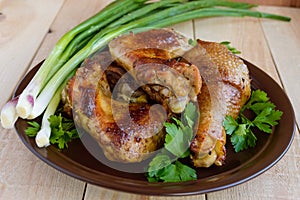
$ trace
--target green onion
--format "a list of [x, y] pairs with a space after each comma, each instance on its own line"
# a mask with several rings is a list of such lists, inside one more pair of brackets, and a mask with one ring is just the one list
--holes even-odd
[[286, 21], [290, 21], [290, 18], [282, 16], [249, 10], [249, 9], [257, 5], [236, 2], [213, 0], [198, 0], [194, 1], [180, 0], [163, 0], [149, 3], [147, 0], [118, 0], [111, 3], [95, 15], [72, 29], [63, 36], [57, 43], [41, 67], [21, 94], [18, 99], [12, 100], [5, 105], [1, 112], [1, 122], [3, 126], [8, 127], [15, 123], [16, 117], [29, 118], [35, 118], [44, 112], [55, 93], [65, 80], [82, 62], [85, 59], [92, 54], [103, 48], [114, 38], [122, 34], [128, 33], [130, 31], [139, 32], [148, 30], [154, 28], [160, 28], [181, 22], [197, 18], [221, 16], [249, 16], [261, 18], [267, 18]]
[[35, 139], [36, 143], [38, 147], [45, 147], [49, 145], [50, 145], [50, 141], [51, 131], [50, 123], [48, 120], [50, 116], [54, 114], [58, 106], [61, 99], [61, 97], [60, 96], [64, 85], [62, 85], [56, 92], [49, 103], [49, 104], [43, 115], [42, 121], [41, 128], [38, 132]]
[[[78, 67], [83, 60], [100, 49], [105, 47], [112, 39], [118, 36], [135, 28], [141, 27], [141, 31], [145, 31], [150, 27], [143, 27], [143, 25], [147, 25], [148, 21], [151, 20], [153, 15], [147, 17], [147, 20], [143, 20], [144, 18], [137, 20], [125, 25], [123, 25], [118, 28], [105, 29], [94, 36], [85, 47], [80, 50], [63, 65], [51, 79], [36, 99], [35, 104], [28, 118], [33, 119], [37, 117], [43, 113], [56, 90], [68, 74], [77, 67]], [[142, 15], [147, 13], [156, 8], [170, 2], [180, 2], [177, 0], [170, 0], [168, 1], [164, 1], [147, 5], [147, 7], [141, 8], [142, 12], [134, 12], [129, 16], [122, 18], [123, 22], [129, 21]], [[181, 12], [183, 10], [188, 8], [185, 6], [177, 10], [177, 12]], [[193, 3], [193, 6], [200, 5], [199, 3]], [[165, 11], [163, 17], [169, 13]], [[110, 32], [106, 31], [110, 29]]]
[[290, 21], [290, 17], [281, 16], [267, 13], [263, 13], [256, 11], [247, 10], [241, 9], [234, 9], [214, 8], [202, 8], [202, 9], [190, 11], [190, 12], [180, 14], [173, 17], [171, 17], [161, 20], [158, 22], [154, 24], [149, 24], [150, 27], [152, 25], [158, 27], [163, 27], [171, 25], [169, 24], [174, 24], [186, 21], [193, 19], [196, 19], [209, 17], [226, 16], [241, 17], [248, 16], [260, 18], [266, 18], [275, 19], [283, 21]]
[[38, 147], [45, 147], [49, 145], [50, 145], [50, 143], [51, 129], [49, 120], [48, 120], [50, 116], [54, 115], [57, 109], [61, 99], [61, 95], [64, 88], [68, 80], [75, 74], [75, 70], [72, 72], [71, 72], [65, 81], [60, 86], [55, 93], [49, 103], [43, 115], [42, 121], [41, 128], [38, 132], [35, 139], [36, 143]]
[[2, 127], [8, 129], [13, 128], [14, 125], [18, 118], [18, 115], [16, 111], [16, 107], [18, 100], [19, 96], [17, 96], [5, 104], [1, 111], [1, 121]]
[[[60, 57], [63, 52], [76, 36], [82, 32], [91, 29], [93, 29], [85, 33], [94, 32], [105, 26], [112, 21], [125, 14], [129, 12], [138, 8], [140, 4], [144, 3], [147, 0], [142, 0], [138, 2], [130, 0], [123, 0], [114, 2], [109, 5], [103, 10], [94, 16], [75, 27], [64, 35], [58, 42], [34, 77], [24, 90], [20, 96], [18, 102], [16, 106], [16, 110], [19, 116], [23, 118], [27, 118], [30, 114], [35, 103], [35, 99], [45, 85], [52, 76], [61, 66], [64, 62], [63, 63]], [[68, 56], [65, 57], [68, 59]]]

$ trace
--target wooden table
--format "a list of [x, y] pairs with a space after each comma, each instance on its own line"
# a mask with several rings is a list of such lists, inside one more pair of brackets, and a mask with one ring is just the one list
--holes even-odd
[[[57, 40], [69, 29], [104, 7], [110, 1], [82, 0], [28, 0], [24, 1], [18, 0], [0, 0], [0, 7], [0, 89], [1, 93], [0, 100], [1, 108], [10, 97], [18, 82], [29, 69], [46, 57]], [[231, 41], [232, 45], [242, 52], [240, 56], [260, 67], [278, 82], [284, 89], [290, 98], [294, 107], [298, 125], [300, 117], [299, 113], [300, 107], [300, 78], [300, 9], [283, 7], [274, 7], [264, 6], [256, 9], [268, 12], [276, 13], [293, 17], [290, 23], [265, 19], [247, 18], [212, 18], [192, 21], [172, 26], [176, 29], [192, 37], [213, 41]], [[7, 130], [0, 128], [0, 199], [65, 199], [88, 199], [171, 199], [175, 197], [167, 197], [145, 196], [120, 192], [91, 185], [68, 176], [52, 168], [33, 155], [22, 143], [14, 130]], [[296, 126], [296, 135], [292, 145], [286, 155], [273, 167], [263, 174], [243, 184], [224, 190], [203, 195], [180, 197], [175, 199], [300, 199], [300, 150], [299, 127]]]

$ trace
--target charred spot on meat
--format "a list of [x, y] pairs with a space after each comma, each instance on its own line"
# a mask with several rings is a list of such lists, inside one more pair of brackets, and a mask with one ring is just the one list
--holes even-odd
[[228, 115], [236, 117], [244, 104], [250, 96], [250, 79], [247, 67], [240, 58], [233, 54], [222, 44], [197, 40], [197, 46], [189, 45], [188, 39], [181, 34], [171, 29], [156, 29], [136, 34], [123, 35], [114, 39], [109, 43], [107, 52], [98, 53], [85, 61], [77, 71], [75, 76], [69, 81], [63, 93], [64, 107], [67, 113], [73, 112], [74, 121], [96, 140], [109, 160], [121, 162], [139, 162], [145, 160], [154, 152], [162, 147], [166, 133], [163, 127], [164, 122], [172, 116], [180, 115], [188, 102], [192, 101], [198, 105], [200, 116], [195, 127], [195, 135], [190, 145], [191, 159], [195, 167], [208, 167], [214, 164], [218, 166], [223, 165], [226, 157], [226, 136], [223, 126], [223, 119]]
[[196, 97], [199, 93], [201, 88], [201, 77], [197, 67], [177, 60], [182, 55], [193, 47], [188, 43], [188, 39], [181, 34], [170, 29], [155, 29], [149, 31], [136, 34], [120, 36], [109, 43], [109, 50], [111, 53], [113, 58], [130, 73], [146, 92], [152, 100], [162, 104], [173, 113], [181, 113], [184, 109], [187, 103], [192, 100], [196, 102]]
[[[164, 109], [151, 109], [152, 105], [143, 101], [127, 102], [124, 99], [120, 100], [118, 96], [116, 99], [112, 98], [112, 91], [126, 71], [114, 63], [110, 64], [104, 71], [100, 59], [97, 63], [94, 57], [93, 61], [87, 60], [77, 71], [75, 76], [70, 80], [65, 92], [68, 96], [64, 98], [71, 102], [65, 103], [65, 105], [70, 105], [73, 113], [74, 122], [87, 133], [91, 135], [98, 143], [106, 157], [111, 161], [126, 162], [139, 162], [147, 158], [156, 150], [162, 147], [165, 134], [162, 129], [167, 117]], [[89, 100], [85, 99], [88, 90]], [[85, 110], [89, 107], [88, 114]], [[127, 83], [132, 88], [132, 84]], [[141, 95], [146, 94], [141, 91]], [[110, 76], [110, 81], [107, 80]]]
[[197, 101], [197, 94], [199, 94], [200, 90], [202, 84], [198, 69], [195, 65], [191, 65], [188, 63], [182, 62], [178, 62], [177, 59], [172, 59], [166, 60], [155, 58], [142, 58], [134, 63], [134, 73], [137, 81], [147, 93], [151, 99], [163, 105], [167, 109], [169, 108], [171, 112], [176, 113], [182, 113], [187, 103], [191, 100], [195, 102]]

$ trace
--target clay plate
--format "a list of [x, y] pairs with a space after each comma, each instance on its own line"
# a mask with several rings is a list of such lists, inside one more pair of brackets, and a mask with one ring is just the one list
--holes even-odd
[[[22, 141], [29, 150], [39, 158], [54, 168], [66, 174], [86, 182], [103, 187], [132, 193], [152, 195], [192, 195], [205, 193], [225, 189], [245, 182], [263, 173], [277, 163], [283, 156], [291, 145], [294, 135], [295, 122], [294, 111], [288, 98], [280, 86], [270, 77], [264, 72], [249, 62], [245, 61], [249, 68], [252, 81], [252, 88], [259, 89], [265, 91], [279, 110], [283, 111], [283, 116], [271, 135], [263, 134], [257, 134], [258, 139], [256, 147], [239, 153], [235, 153], [229, 141], [227, 143], [227, 157], [225, 165], [221, 167], [214, 166], [207, 169], [197, 169], [198, 180], [178, 183], [149, 183], [143, 173], [127, 173], [113, 169], [103, 164], [93, 157], [85, 148], [80, 140], [74, 140], [69, 144], [69, 148], [61, 151], [53, 145], [41, 149], [37, 147], [33, 138], [29, 138], [24, 132], [27, 126], [27, 121], [19, 119], [15, 126], [17, 133]], [[29, 82], [41, 64], [41, 63], [28, 73], [20, 83], [16, 90], [15, 95], [19, 94]]]

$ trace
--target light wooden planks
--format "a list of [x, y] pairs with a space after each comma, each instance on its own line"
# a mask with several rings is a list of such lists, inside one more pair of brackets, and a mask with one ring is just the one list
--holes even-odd
[[[299, 198], [300, 170], [300, 143], [299, 134], [297, 130], [295, 139], [289, 151], [279, 163], [262, 175], [244, 184], [225, 190], [204, 195], [181, 197], [161, 197], [138, 195], [115, 191], [88, 184], [84, 195], [85, 183], [63, 174], [46, 165], [25, 148], [13, 130], [4, 130], [0, 127], [0, 199], [83, 199], [135, 199], [156, 200], [181, 199], [185, 200], [196, 199], [295, 199]], [[218, 18], [201, 20], [196, 22], [196, 37], [214, 41], [222, 41], [227, 40], [231, 41], [233, 46], [242, 51], [241, 56], [263, 69], [279, 83], [282, 81], [284, 87], [294, 104], [299, 105], [299, 100], [296, 94], [299, 89], [292, 84], [297, 82], [295, 71], [289, 72], [290, 68], [283, 67], [295, 62], [285, 58], [287, 54], [276, 47], [283, 45], [281, 31], [288, 32], [288, 36], [292, 36], [290, 40], [298, 42], [299, 28], [295, 25], [299, 24], [299, 10], [292, 11], [297, 19], [291, 26], [286, 24], [288, 30], [273, 30], [278, 22], [274, 25], [266, 24], [274, 22], [262, 20], [262, 27], [258, 22], [261, 21], [256, 19]], [[94, 13], [110, 1], [103, 1], [87, 0], [84, 4], [79, 0], [67, 0], [51, 28], [52, 32], [48, 34], [40, 48], [29, 45], [25, 53], [32, 54], [28, 63], [16, 69], [20, 71], [15, 76], [7, 75], [6, 71], [15, 72], [15, 68], [8, 70], [0, 70], [0, 81], [10, 79], [14, 85], [19, 78], [30, 62], [35, 51], [38, 51], [31, 67], [45, 58], [61, 35], [75, 25]], [[284, 51], [294, 58], [298, 59], [299, 42], [289, 43]], [[188, 22], [174, 26], [178, 30], [193, 38], [192, 23]], [[2, 54], [2, 44], [3, 40], [2, 29], [3, 16], [0, 16], [0, 58]], [[289, 11], [281, 8], [261, 8], [266, 11], [284, 13]], [[0, 12], [4, 13], [3, 4], [9, 2], [10, 7], [12, 2], [17, 2], [17, 0], [8, 1], [2, 0], [0, 4]], [[27, 0], [18, 4], [29, 4], [40, 5], [39, 2]], [[1, 85], [5, 92], [11, 93], [12, 89]], [[32, 35], [37, 34], [33, 26], [29, 26]], [[14, 36], [11, 45], [16, 45]], [[51, 4], [59, 0], [46, 2]], [[6, 101], [0, 98], [0, 104]], [[4, 61], [11, 60], [8, 56]], [[280, 74], [280, 79], [277, 73], [277, 69]], [[29, 14], [31, 12], [19, 11]], [[11, 26], [13, 30], [18, 27]]]
[[61, 199], [81, 199], [84, 188], [84, 184], [80, 184], [80, 181], [76, 180], [57, 171], [41, 161], [30, 152], [26, 148], [12, 131], [5, 131], [1, 128], [1, 134], [0, 138], [1, 142], [0, 151], [1, 152], [0, 157], [1, 162], [0, 167], [0, 199], [12, 200], [17, 199], [54, 199], [52, 200]]
[[[240, 56], [257, 65], [272, 77], [280, 84], [281, 82], [276, 69], [286, 65], [286, 63], [277, 64], [276, 60], [286, 59], [286, 49], [288, 49], [291, 57], [300, 55], [295, 48], [299, 43], [297, 42], [290, 47], [276, 46], [276, 43], [283, 43], [279, 41], [283, 34], [274, 31], [274, 28], [269, 30], [272, 34], [274, 38], [271, 42], [267, 34], [266, 37], [264, 30], [258, 22], [261, 21], [263, 24], [272, 23], [271, 20], [262, 20], [246, 18], [242, 19], [238, 18], [212, 18], [214, 19], [197, 20], [195, 24], [196, 28], [196, 37], [203, 39], [214, 41], [222, 41], [227, 40], [231, 42], [233, 46], [242, 52]], [[298, 189], [300, 185], [300, 168], [299, 164], [300, 154], [299, 146], [300, 144], [298, 131], [296, 131], [296, 137], [290, 149], [283, 159], [267, 172], [256, 178], [246, 183], [226, 190], [207, 194], [207, 199], [292, 199], [297, 199], [300, 194]], [[287, 69], [285, 73], [289, 73], [293, 78], [288, 78], [291, 84], [296, 83], [297, 73], [293, 74], [293, 70]], [[274, 26], [280, 24], [290, 27], [290, 24], [282, 22], [274, 21]], [[295, 34], [291, 32], [285, 36], [288, 38]], [[292, 42], [299, 40], [293, 37]], [[284, 84], [285, 88], [289, 88], [288, 84]], [[285, 72], [279, 70], [280, 74]], [[259, 9], [264, 10], [265, 6]], [[269, 47], [270, 43], [275, 44]], [[295, 102], [299, 104], [299, 99]], [[206, 30], [205, 27], [211, 27]], [[275, 59], [275, 65], [273, 61]], [[299, 91], [299, 85], [297, 90]], [[300, 30], [295, 28], [295, 30]], [[296, 91], [294, 87], [292, 88]], [[297, 99], [293, 97], [292, 99]]]
[[[17, 136], [14, 130], [5, 130], [0, 126], [0, 199], [54, 199], [64, 199], [69, 200], [82, 199], [85, 187], [85, 183], [59, 172], [41, 161], [28, 151]], [[23, 43], [24, 46], [29, 47], [23, 50], [29, 60], [27, 64], [17, 66], [21, 70], [20, 75], [27, 70], [28, 65], [31, 61], [41, 42], [45, 34], [51, 29], [51, 33], [48, 33], [40, 48], [36, 57], [31, 65], [31, 67], [45, 58], [51, 50], [59, 38], [68, 30], [93, 14], [104, 6], [106, 2], [86, 1], [83, 5], [81, 1], [71, 0], [65, 2], [63, 7], [59, 14], [53, 13], [52, 19], [56, 18], [53, 24], [50, 28], [51, 23], [45, 25], [44, 35], [40, 39], [39, 44], [31, 47], [30, 44]], [[31, 34], [31, 38], [38, 38], [40, 34], [36, 29], [41, 26], [41, 21], [33, 19], [35, 26], [28, 26], [27, 34]], [[14, 87], [6, 87], [1, 83], [4, 93], [10, 94]], [[1, 74], [1, 78], [6, 76], [13, 77], [15, 81], [21, 78], [14, 74], [6, 74]], [[50, 9], [52, 2], [47, 1], [44, 5], [43, 10]], [[42, 6], [35, 2], [27, 2], [30, 6], [35, 7], [33, 5]], [[18, 37], [26, 37], [17, 36], [11, 40], [18, 41]], [[13, 55], [13, 52], [8, 52], [8, 56]], [[48, 13], [44, 11], [40, 14], [46, 15]], [[13, 43], [12, 46], [16, 47], [18, 43]], [[12, 17], [16, 17], [15, 13], [11, 13]], [[5, 99], [1, 99], [0, 103], [4, 103]], [[13, 72], [13, 69], [3, 71]], [[11, 8], [15, 12], [19, 9]], [[52, 1], [58, 5], [57, 1]], [[6, 57], [5, 61], [10, 61]], [[21, 6], [20, 2], [16, 5]], [[32, 53], [30, 50], [32, 47]]]
[[300, 112], [296, 112], [300, 110], [300, 97], [299, 95], [300, 81], [299, 77], [300, 73], [300, 31], [299, 27], [300, 15], [300, 9], [288, 9], [272, 7], [264, 8], [267, 12], [277, 13], [283, 15], [289, 16], [293, 19], [288, 23], [276, 23], [270, 20], [262, 21], [263, 29], [265, 33], [267, 41], [271, 50], [273, 57], [275, 63], [276, 63], [278, 71], [280, 74], [285, 90], [290, 98], [294, 107], [298, 125], [300, 124]]
[[[24, 1], [13, 0], [9, 1], [2, 1], [0, 5], [2, 15], [0, 22], [0, 54], [1, 66], [0, 77], [1, 83], [0, 87], [1, 93], [0, 101], [1, 108], [12, 93], [16, 84], [27, 69], [29, 64], [35, 54], [64, 1], [63, 0], [43, 1], [34, 1], [30, 0]], [[63, 199], [68, 198], [77, 199], [81, 199], [84, 187], [77, 184], [79, 181], [65, 175], [53, 169], [38, 159], [26, 149], [17, 136], [14, 130], [5, 130], [0, 127], [0, 199]]]
[[[28, 66], [33, 58], [45, 35], [48, 31], [50, 26], [63, 3], [65, 0], [51, 0], [53, 1], [41, 0], [37, 1], [33, 0], [2, 0], [0, 3], [0, 10], [1, 14], [0, 19], [0, 74], [0, 78], [1, 82], [0, 87], [1, 94], [0, 99], [0, 106], [2, 107], [3, 103], [9, 98], [17, 83], [22, 76], [26, 71]], [[7, 71], [10, 71], [14, 73], [7, 74]]]
[[128, 200], [126, 199], [135, 200], [205, 200], [205, 195], [195, 195], [178, 197], [170, 196], [155, 196], [141, 195], [133, 194], [106, 189], [92, 185], [87, 186], [86, 194], [84, 200], [93, 200], [97, 199], [114, 200]]

